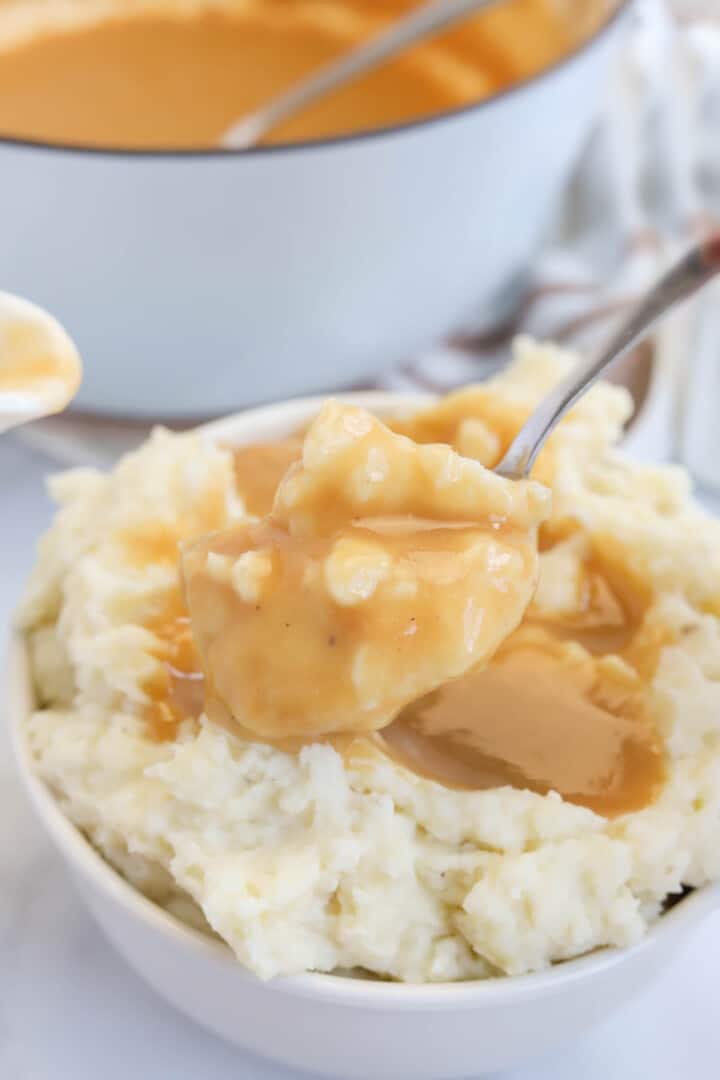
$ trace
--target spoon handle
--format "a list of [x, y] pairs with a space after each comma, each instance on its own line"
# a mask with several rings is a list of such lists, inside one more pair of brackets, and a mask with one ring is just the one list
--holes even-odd
[[341, 85], [354, 79], [400, 51], [419, 41], [437, 33], [466, 17], [498, 2], [498, 0], [431, 0], [368, 42], [360, 45], [297, 84], [264, 106], [233, 124], [222, 137], [221, 144], [226, 149], [246, 149], [258, 142], [270, 129]]
[[657, 321], [679, 303], [693, 295], [720, 271], [720, 233], [716, 233], [688, 252], [668, 271], [657, 282], [631, 312], [603, 350], [598, 355], [581, 362], [551, 390], [521, 428], [495, 469], [498, 474], [510, 478], [521, 478], [528, 475], [541, 448], [562, 417], [595, 382], [609, 365], [630, 351]]

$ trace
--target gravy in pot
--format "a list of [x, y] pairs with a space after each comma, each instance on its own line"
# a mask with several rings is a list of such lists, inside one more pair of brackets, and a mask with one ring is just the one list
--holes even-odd
[[[219, 3], [102, 5], [91, 2], [59, 6], [28, 3], [26, 11], [38, 13], [34, 22], [26, 17], [23, 32], [0, 10], [0, 135], [58, 143], [129, 149], [194, 149], [214, 147], [230, 123], [379, 31], [414, 5], [403, 0], [251, 0]], [[510, 0], [454, 29], [416, 47], [323, 99], [272, 131], [269, 142], [309, 140], [387, 127], [443, 113], [470, 104], [536, 73], [570, 52], [599, 21], [599, 10], [592, 19], [569, 12], [556, 0]]]

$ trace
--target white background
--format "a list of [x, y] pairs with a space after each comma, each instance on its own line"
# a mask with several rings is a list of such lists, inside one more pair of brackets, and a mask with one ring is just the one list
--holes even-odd
[[[84, 910], [59, 861], [40, 832], [14, 780], [4, 729], [0, 727], [0, 1080], [290, 1080], [298, 1074], [255, 1060], [205, 1033], [164, 1004], [116, 956]], [[708, 920], [662, 978], [645, 996], [561, 1055], [507, 1076], [514, 1080], [707, 1080], [720, 1076], [720, 914]], [[12, 438], [5, 438], [0, 448], [0, 636], [31, 564], [35, 539], [50, 520], [51, 508], [43, 493], [43, 477], [51, 466]]]

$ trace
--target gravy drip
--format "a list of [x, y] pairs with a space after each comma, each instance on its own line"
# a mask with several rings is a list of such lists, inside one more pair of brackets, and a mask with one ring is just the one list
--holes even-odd
[[554, 789], [567, 800], [609, 817], [637, 810], [653, 801], [666, 775], [663, 747], [648, 710], [647, 680], [651, 677], [667, 635], [651, 624], [645, 625], [638, 586], [592, 557], [584, 567], [581, 607], [573, 617], [546, 618], [531, 609], [520, 627], [506, 640], [487, 667], [448, 684], [407, 708], [378, 736], [387, 752], [412, 770], [451, 787], [476, 790], [508, 785], [545, 793]]

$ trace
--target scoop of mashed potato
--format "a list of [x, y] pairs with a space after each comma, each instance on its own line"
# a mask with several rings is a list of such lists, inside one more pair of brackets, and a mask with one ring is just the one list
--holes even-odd
[[238, 523], [191, 544], [183, 554], [183, 583], [193, 630], [216, 704], [249, 731], [271, 738], [372, 731], [387, 725], [405, 705], [487, 660], [521, 620], [537, 583], [537, 526], [549, 512], [549, 492], [536, 482], [504, 479], [445, 445], [419, 445], [389, 429], [364, 409], [329, 401], [312, 424], [304, 441], [302, 459], [293, 465], [279, 485], [271, 515], [258, 523]]
[[[38, 705], [26, 734], [38, 769], [71, 819], [135, 886], [187, 919], [202, 920], [232, 948], [241, 962], [262, 977], [305, 970], [363, 969], [407, 982], [456, 980], [532, 971], [603, 945], [627, 945], [640, 939], [670, 893], [720, 877], [720, 527], [692, 501], [682, 469], [634, 464], [612, 448], [630, 411], [626, 392], [600, 383], [574, 409], [539, 460], [536, 475], [553, 489], [553, 513], [541, 530], [540, 586], [535, 604], [561, 618], [571, 607], [579, 576], [576, 551], [557, 548], [578, 532], [643, 585], [643, 625], [661, 628], [663, 643], [646, 677], [653, 721], [666, 743], [668, 776], [654, 803], [610, 820], [560, 797], [507, 787], [475, 792], [454, 790], [417, 775], [382, 753], [345, 757], [333, 746], [315, 742], [294, 753], [245, 738], [203, 717], [180, 724], [172, 739], [153, 738], [145, 719], [149, 686], [162, 667], [163, 642], [153, 628], [177, 592], [177, 544], [247, 517], [229, 451], [200, 436], [159, 432], [107, 475], [79, 469], [52, 480], [51, 491], [61, 509], [44, 539], [19, 617], [31, 650]], [[449, 441], [458, 451], [491, 465], [522, 418], [573, 360], [571, 356], [523, 340], [508, 371], [443, 408], [443, 416], [400, 417], [394, 426], [422, 442]]]

